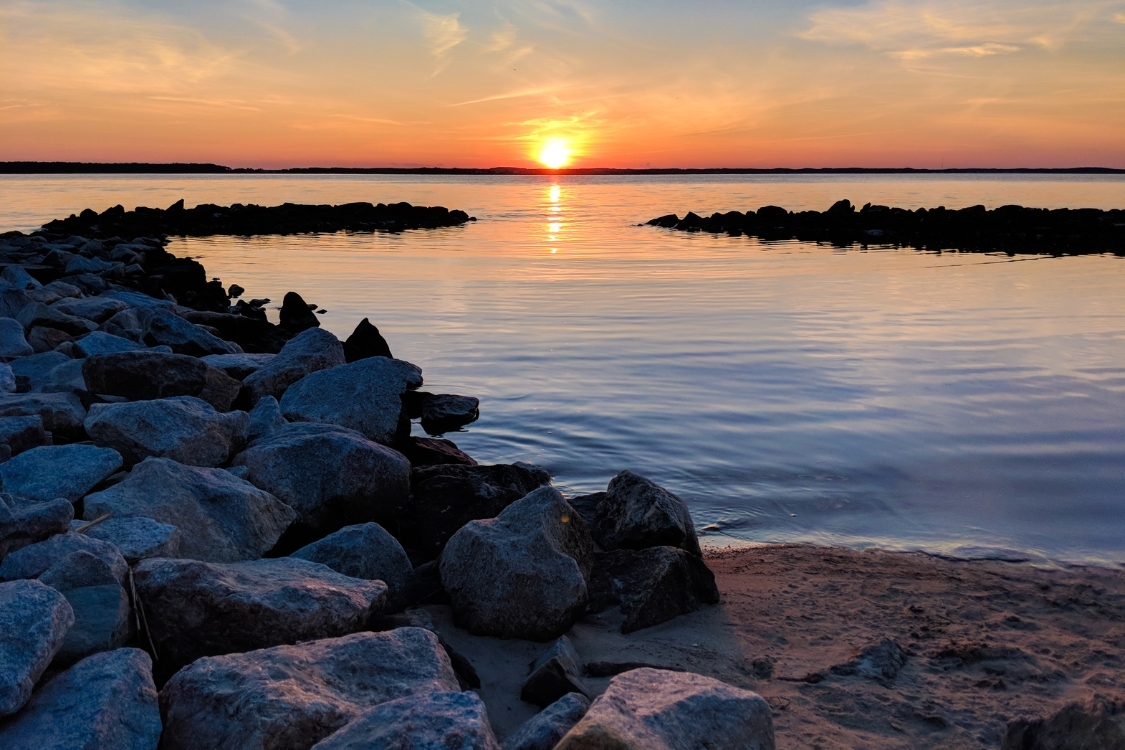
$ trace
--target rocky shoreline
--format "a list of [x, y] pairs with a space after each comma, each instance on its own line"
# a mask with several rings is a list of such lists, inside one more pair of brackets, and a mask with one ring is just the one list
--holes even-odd
[[689, 212], [682, 218], [673, 213], [650, 220], [647, 225], [683, 231], [756, 237], [764, 241], [796, 240], [831, 244], [838, 247], [897, 246], [936, 251], [999, 252], [1013, 254], [1079, 255], [1109, 253], [1125, 257], [1125, 210], [1075, 209], [1040, 209], [1011, 205], [989, 210], [980, 205], [957, 210], [941, 208], [915, 210], [867, 204], [858, 210], [847, 200], [840, 200], [825, 211], [791, 211], [775, 206], [765, 206], [756, 211], [716, 213], [706, 217]]

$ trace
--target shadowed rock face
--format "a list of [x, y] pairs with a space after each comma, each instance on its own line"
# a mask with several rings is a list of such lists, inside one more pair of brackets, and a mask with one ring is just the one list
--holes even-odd
[[0, 494], [0, 560], [23, 548], [51, 537], [65, 532], [74, 516], [73, 506], [67, 501], [63, 499], [41, 502], [18, 501], [12, 495]]
[[1115, 750], [1125, 750], [1125, 706], [1097, 697], [1084, 704], [1072, 703], [1065, 706], [1052, 716], [1035, 719], [1017, 719], [1008, 724], [1001, 746], [1002, 750]]
[[345, 364], [343, 345], [330, 332], [317, 328], [307, 330], [291, 338], [274, 358], [244, 379], [243, 383], [248, 392], [251, 407], [263, 396], [272, 396], [280, 401], [288, 388], [311, 373]]
[[655, 625], [699, 609], [705, 605], [719, 603], [719, 594], [713, 575], [701, 558], [675, 547], [653, 547], [643, 550], [618, 550], [597, 555], [589, 584], [590, 594], [590, 611], [597, 612], [619, 604], [625, 617], [620, 630], [627, 633]]
[[467, 750], [501, 750], [491, 729], [484, 703], [472, 692], [446, 692], [413, 695], [385, 703], [366, 711], [337, 732], [315, 745], [313, 750], [363, 750], [371, 748], [408, 748], [442, 750], [448, 749]]
[[73, 610], [61, 593], [40, 582], [22, 580], [0, 584], [0, 717], [11, 715], [20, 709], [30, 698], [33, 686], [50, 663], [63, 643], [67, 632], [74, 622]]
[[409, 558], [397, 540], [376, 523], [366, 523], [346, 527], [292, 553], [292, 557], [322, 564], [343, 575], [365, 580], [382, 580], [388, 587], [388, 600], [397, 600], [412, 578], [413, 568]]
[[630, 471], [623, 471], [611, 480], [604, 498], [597, 505], [592, 529], [596, 542], [606, 550], [625, 549], [637, 550], [658, 546], [679, 547], [697, 556], [702, 556], [691, 517], [686, 505], [680, 498], [651, 481]]
[[504, 750], [553, 750], [565, 734], [583, 717], [590, 707], [590, 700], [584, 695], [570, 692], [543, 710], [506, 738], [502, 746]]

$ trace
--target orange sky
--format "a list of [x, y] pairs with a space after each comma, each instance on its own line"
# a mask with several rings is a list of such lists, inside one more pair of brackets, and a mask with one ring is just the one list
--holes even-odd
[[1125, 166], [1125, 2], [907, 1], [765, 3], [706, 0], [692, 4], [661, 1], [589, 4], [560, 0], [498, 3], [310, 0], [143, 1], [0, 0], [0, 160], [205, 161], [237, 166], [533, 166], [545, 140], [562, 138], [572, 152], [572, 166], [791, 166]]

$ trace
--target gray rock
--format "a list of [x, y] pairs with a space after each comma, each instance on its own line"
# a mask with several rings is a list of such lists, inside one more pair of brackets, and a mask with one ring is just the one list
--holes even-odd
[[0, 280], [15, 288], [24, 290], [43, 289], [42, 283], [35, 279], [24, 269], [22, 265], [14, 264], [9, 264], [0, 275]]
[[151, 456], [170, 458], [183, 464], [195, 466], [217, 466], [227, 462], [231, 455], [245, 444], [248, 437], [250, 422], [248, 413], [239, 411], [220, 414], [209, 404], [190, 395], [164, 399], [116, 404], [92, 404], [84, 424], [87, 432], [95, 444], [117, 450], [129, 466]]
[[578, 656], [569, 639], [564, 635], [559, 638], [531, 665], [530, 672], [521, 689], [521, 700], [537, 705], [543, 708], [555, 702], [569, 693], [579, 693], [588, 697], [591, 692], [580, 676], [580, 664]]
[[68, 501], [61, 499], [44, 502], [28, 502], [18, 503], [10, 496], [0, 495], [0, 562], [10, 554], [55, 535], [65, 533], [74, 515], [74, 508]]
[[281, 413], [277, 400], [271, 396], [265, 396], [256, 403], [249, 414], [250, 419], [249, 440], [255, 440], [269, 436], [277, 430], [289, 424]]
[[381, 580], [388, 586], [388, 599], [394, 603], [410, 581], [413, 571], [413, 567], [408, 556], [397, 540], [378, 524], [367, 523], [346, 527], [296, 551], [290, 556], [325, 565], [343, 575], [366, 580]]
[[585, 524], [554, 488], [542, 487], [505, 509], [496, 519], [471, 521], [451, 538], [440, 559], [440, 578], [450, 597], [455, 623], [475, 634], [543, 641], [554, 639], [566, 632], [585, 611], [588, 597], [586, 580], [593, 559], [593, 543]]
[[75, 361], [60, 352], [46, 351], [27, 356], [13, 361], [10, 365], [21, 391], [42, 392], [50, 381], [54, 370], [60, 366]]
[[0, 363], [0, 393], [5, 394], [15, 392], [17, 387], [14, 373], [10, 365], [4, 363]]
[[0, 746], [8, 750], [157, 750], [161, 728], [157, 691], [153, 682], [151, 659], [141, 650], [128, 648], [98, 654], [87, 658], [52, 679], [38, 690], [22, 712], [8, 723], [0, 726]]
[[52, 328], [38, 326], [30, 329], [27, 336], [27, 341], [36, 353], [50, 352], [65, 344], [73, 342], [74, 337], [60, 330]]
[[408, 748], [412, 750], [501, 750], [491, 728], [484, 703], [473, 692], [442, 692], [417, 694], [381, 704], [362, 713], [341, 729], [315, 745], [313, 750], [368, 750], [372, 748]]
[[185, 557], [214, 562], [230, 562], [258, 558], [271, 549], [296, 516], [294, 510], [270, 494], [220, 469], [189, 467], [166, 458], [149, 458], [135, 466], [123, 481], [103, 491], [86, 496], [83, 517], [90, 521], [110, 512], [114, 518], [143, 517], [191, 531], [182, 536], [180, 553]]
[[143, 331], [147, 317], [147, 310], [152, 308], [130, 307], [112, 316], [101, 324], [100, 329], [104, 331], [109, 331], [113, 328], [129, 331], [140, 341], [143, 336]]
[[150, 346], [167, 345], [176, 353], [199, 357], [214, 354], [234, 354], [243, 352], [237, 344], [223, 340], [204, 329], [181, 318], [169, 310], [155, 308], [148, 311], [142, 330], [144, 342]]
[[356, 432], [332, 425], [310, 424], [290, 424], [252, 443], [249, 448], [235, 457], [233, 463], [249, 468], [249, 481], [276, 496], [296, 510], [300, 526], [318, 536], [350, 524], [384, 520], [395, 517], [406, 503], [409, 495], [410, 463], [399, 453], [373, 442]]
[[52, 369], [38, 386], [36, 390], [44, 392], [69, 392], [82, 395], [87, 390], [82, 373], [82, 364], [81, 360], [72, 359]]
[[55, 280], [43, 286], [43, 291], [56, 294], [61, 298], [74, 298], [81, 297], [83, 293], [80, 289], [76, 287], [59, 280]]
[[1001, 744], [1001, 750], [1122, 750], [1125, 746], [1125, 705], [1100, 695], [1096, 695], [1084, 703], [1073, 702], [1066, 705], [1051, 716], [1035, 718], [1023, 717], [1010, 721], [1007, 725]]
[[75, 622], [68, 632], [62, 646], [56, 656], [56, 664], [69, 664], [95, 653], [112, 650], [123, 646], [131, 635], [129, 598], [114, 570], [103, 559], [86, 551], [76, 551], [53, 565], [39, 577], [40, 582], [50, 586], [64, 595], [74, 611]]
[[174, 307], [174, 303], [168, 300], [155, 298], [139, 292], [122, 289], [117, 289], [100, 295], [102, 297], [114, 299], [122, 301], [131, 308], [137, 308], [146, 309], [159, 308], [170, 309]]
[[74, 335], [80, 335], [96, 330], [97, 325], [88, 320], [69, 315], [38, 302], [33, 302], [22, 309], [16, 319], [28, 330], [37, 327], [53, 328]]
[[421, 426], [429, 435], [438, 435], [461, 428], [479, 418], [479, 400], [473, 397], [445, 394], [432, 394], [422, 400]]
[[114, 335], [101, 331], [95, 331], [79, 339], [74, 342], [74, 347], [78, 357], [83, 358], [98, 354], [107, 354], [119, 352], [143, 350], [144, 346], [129, 339]]
[[232, 354], [210, 355], [203, 357], [204, 361], [211, 366], [222, 371], [231, 378], [241, 381], [273, 360], [276, 355], [268, 353], [245, 353], [241, 354]]
[[81, 274], [111, 274], [120, 275], [123, 271], [124, 263], [107, 261], [96, 258], [87, 258], [80, 256], [74, 256], [67, 264], [64, 273], [68, 275]]
[[116, 547], [111, 543], [76, 533], [63, 533], [25, 547], [7, 556], [0, 566], [0, 580], [12, 580], [37, 578], [76, 552], [85, 552], [99, 559], [109, 568], [117, 582], [122, 582], [128, 571], [128, 565]]
[[371, 440], [385, 444], [391, 444], [409, 434], [409, 420], [403, 409], [401, 394], [422, 384], [421, 370], [408, 362], [382, 357], [374, 357], [310, 374], [288, 388], [280, 400], [281, 412], [290, 421], [315, 422], [339, 425], [360, 432]]
[[21, 581], [0, 584], [0, 717], [8, 716], [20, 710], [31, 696], [34, 685], [55, 656], [74, 620], [73, 612], [63, 595], [39, 581]]
[[0, 361], [10, 361], [16, 358], [30, 355], [34, 353], [33, 348], [26, 342], [24, 326], [19, 321], [9, 317], [0, 318]]
[[267, 395], [280, 399], [289, 387], [311, 373], [345, 364], [343, 346], [337, 338], [329, 332], [319, 328], [314, 328], [305, 331], [292, 338], [270, 362], [245, 378], [243, 382], [249, 391], [251, 404]]
[[432, 632], [416, 628], [405, 628], [381, 633], [365, 633], [200, 660], [181, 670], [165, 685], [160, 696], [164, 727], [162, 750], [245, 750], [249, 748], [285, 748], [289, 750], [307, 750], [367, 709], [408, 695], [458, 691], [458, 683], [448, 658]]
[[23, 308], [36, 301], [31, 297], [27, 291], [10, 288], [0, 289], [0, 318], [8, 318], [15, 319]]
[[844, 664], [833, 666], [830, 671], [834, 674], [845, 676], [858, 675], [887, 684], [894, 680], [907, 662], [907, 653], [893, 639], [885, 638], [880, 641], [864, 649], [851, 661]]
[[590, 706], [590, 700], [584, 695], [577, 693], [571, 693], [564, 696], [543, 710], [506, 738], [502, 746], [503, 750], [553, 750], [562, 738], [586, 713]]
[[147, 400], [183, 396], [195, 396], [209, 403], [219, 411], [228, 411], [241, 388], [241, 384], [195, 357], [154, 351], [133, 351], [91, 356], [83, 360], [83, 376], [90, 392], [107, 395], [122, 396], [132, 400]]
[[80, 444], [59, 446], [42, 446], [30, 449], [0, 465], [0, 476], [4, 491], [32, 500], [50, 500], [62, 497], [73, 503], [79, 500], [122, 466], [122, 456], [112, 449]]
[[[134, 565], [141, 560], [158, 557], [175, 558], [180, 556], [182, 536], [179, 530], [174, 526], [143, 517], [126, 517], [122, 518], [110, 518], [91, 526], [84, 532], [88, 537], [113, 544], [128, 563]], [[75, 519], [70, 524], [71, 531], [87, 526], [89, 522]]]
[[605, 692], [595, 700], [586, 714], [562, 739], [555, 750], [594, 750], [599, 747], [617, 750], [688, 750], [692, 748], [707, 748], [711, 750], [774, 750], [775, 740], [771, 709], [761, 696], [697, 674], [651, 669], [636, 669], [614, 677]]
[[598, 505], [592, 529], [596, 541], [604, 550], [627, 549], [642, 549], [658, 546], [680, 547], [697, 556], [702, 555], [689, 511], [681, 499], [647, 479], [630, 471], [622, 471], [610, 481], [604, 500]]
[[138, 595], [144, 606], [151, 635], [159, 658], [181, 666], [202, 657], [249, 650], [349, 634], [365, 628], [370, 617], [385, 605], [387, 586], [379, 581], [365, 581], [344, 576], [322, 565], [293, 557], [224, 564], [208, 563], [192, 560], [152, 559], [141, 562], [134, 573]]
[[129, 306], [118, 300], [102, 296], [74, 299], [76, 298], [65, 298], [51, 305], [52, 308], [67, 315], [83, 318], [101, 324]]
[[56, 436], [68, 438], [79, 438], [84, 434], [83, 424], [86, 414], [86, 410], [78, 396], [73, 393], [26, 393], [0, 396], [0, 417], [21, 416], [39, 416], [45, 429]]
[[701, 558], [677, 547], [652, 547], [644, 550], [617, 550], [596, 556], [593, 572], [589, 579], [590, 601], [588, 607], [590, 612], [598, 612], [619, 604], [625, 617], [620, 632], [627, 633], [653, 626], [699, 609], [705, 605], [719, 603], [720, 596], [712, 573]]

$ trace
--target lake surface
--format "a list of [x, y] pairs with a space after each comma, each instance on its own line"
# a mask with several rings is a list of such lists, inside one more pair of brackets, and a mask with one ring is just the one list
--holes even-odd
[[28, 229], [88, 207], [217, 203], [400, 201], [465, 209], [480, 220], [465, 227], [393, 234], [174, 240], [169, 250], [201, 259], [211, 275], [278, 303], [289, 289], [328, 309], [322, 324], [342, 338], [365, 316], [381, 328], [395, 355], [423, 367], [427, 390], [479, 396], [482, 418], [452, 440], [483, 462], [531, 461], [549, 468], [563, 492], [596, 492], [623, 467], [643, 473], [686, 498], [708, 544], [789, 541], [925, 550], [962, 556], [1007, 555], [1043, 560], [1125, 563], [1125, 260], [1106, 256], [1047, 258], [827, 247], [675, 232], [636, 225], [658, 215], [778, 206], [822, 210], [838, 199], [912, 207], [998, 205], [1125, 208], [1125, 179], [1118, 177], [796, 177], [752, 176], [539, 178], [374, 176], [0, 177], [0, 229]]

